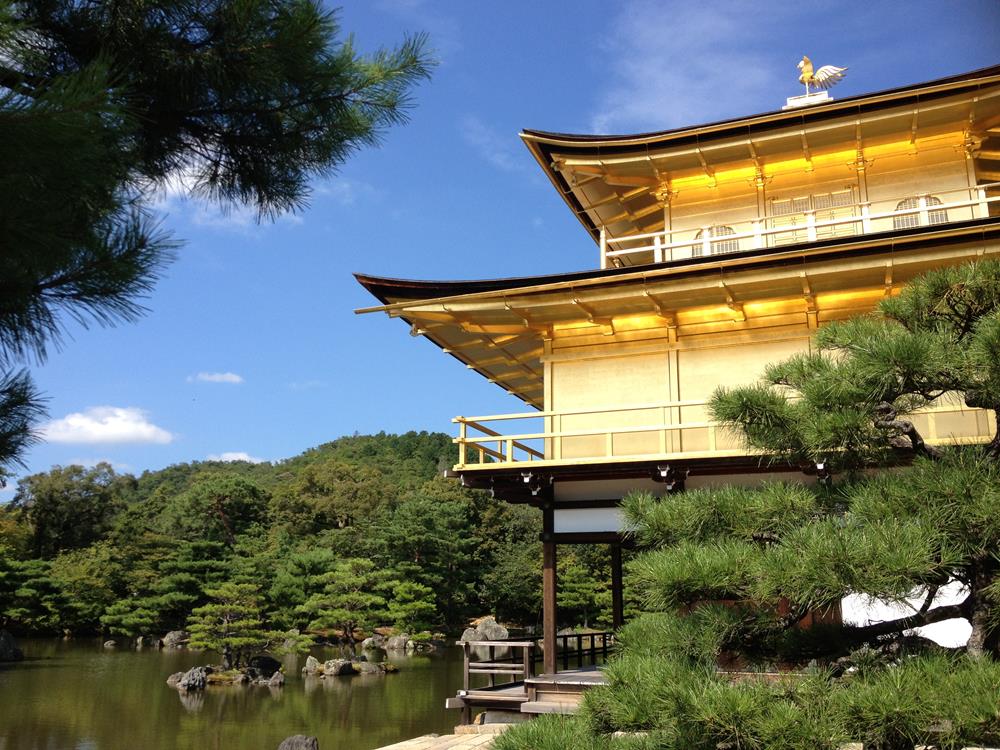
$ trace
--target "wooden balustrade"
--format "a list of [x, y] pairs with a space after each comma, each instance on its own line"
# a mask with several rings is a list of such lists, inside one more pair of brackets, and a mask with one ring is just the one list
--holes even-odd
[[[928, 218], [930, 213], [961, 212], [964, 218], [984, 218], [989, 215], [990, 205], [1000, 201], [1000, 196], [987, 197], [987, 190], [1000, 188], [1000, 182], [943, 191], [932, 191], [935, 196], [968, 195], [968, 199], [949, 199], [931, 206], [925, 205], [872, 213], [872, 201], [859, 201], [826, 209], [810, 209], [797, 214], [761, 217], [751, 220], [727, 221], [724, 215], [712, 215], [712, 225], [724, 224], [735, 230], [733, 234], [711, 236], [712, 226], [674, 227], [665, 231], [611, 237], [602, 229], [600, 267], [606, 268], [623, 256], [650, 255], [654, 262], [665, 262], [698, 255], [704, 256], [735, 251], [729, 248], [733, 245], [743, 250], [772, 248], [776, 249], [801, 241], [814, 241], [820, 237], [868, 233], [893, 229], [896, 222], [915, 216], [918, 226], [938, 224]], [[879, 198], [876, 202], [890, 205], [899, 204], [913, 195]], [[852, 211], [851, 215], [818, 220], [817, 213]], [[796, 217], [801, 218], [801, 223], [794, 222], [768, 227], [769, 222], [790, 220]], [[689, 235], [686, 239], [674, 241], [679, 234]], [[950, 219], [940, 224], [962, 219]], [[724, 244], [727, 250], [717, 250]], [[700, 236], [692, 237], [700, 230]]]
[[[542, 637], [483, 641], [460, 641], [456, 644], [462, 646], [464, 658], [463, 681], [463, 692], [468, 693], [483, 690], [500, 690], [518, 685], [538, 674], [536, 667], [543, 661]], [[564, 670], [573, 667], [597, 666], [606, 661], [613, 647], [614, 639], [613, 633], [605, 631], [557, 635], [556, 639], [559, 658]], [[476, 675], [485, 675], [488, 683], [484, 686], [474, 686], [473, 682]], [[510, 676], [509, 681], [497, 683], [497, 675]], [[475, 658], [484, 651], [488, 655], [484, 658]]]
[[[498, 463], [548, 465], [601, 461], [745, 456], [759, 453], [732, 439], [726, 440], [723, 425], [712, 420], [676, 421], [684, 408], [705, 407], [706, 401], [685, 400], [565, 411], [543, 411], [456, 418], [452, 420], [459, 425], [459, 436], [452, 441], [458, 445], [458, 469], [494, 466]], [[914, 412], [913, 416], [927, 419], [926, 440], [931, 444], [987, 442], [996, 430], [992, 415], [954, 403], [944, 403]], [[977, 414], [984, 423], [975, 435], [945, 434], [937, 423], [945, 415], [967, 415]], [[535, 432], [516, 432], [505, 434], [483, 423], [544, 419], [550, 428]], [[649, 452], [617, 452], [615, 437], [650, 433]], [[601, 447], [583, 454], [566, 456], [566, 441], [588, 438]], [[656, 412], [654, 420], [644, 424], [615, 424], [616, 414], [650, 412]], [[563, 430], [566, 417], [594, 417], [600, 426]]]

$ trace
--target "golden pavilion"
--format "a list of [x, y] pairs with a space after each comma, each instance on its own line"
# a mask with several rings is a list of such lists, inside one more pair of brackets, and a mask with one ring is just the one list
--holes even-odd
[[[588, 680], [538, 680], [558, 673], [560, 655], [572, 646], [557, 634], [557, 545], [579, 543], [612, 544], [614, 625], [622, 622], [620, 498], [635, 488], [661, 494], [727, 483], [756, 483], [765, 477], [804, 480], [800, 468], [765, 462], [709, 419], [705, 404], [715, 388], [756, 382], [767, 364], [811, 347], [811, 335], [823, 323], [869, 312], [879, 300], [927, 269], [1000, 254], [1000, 65], [935, 81], [836, 100], [824, 94], [793, 98], [779, 111], [674, 130], [626, 136], [572, 135], [526, 130], [520, 136], [593, 244], [594, 270], [556, 275], [471, 281], [412, 281], [356, 275], [381, 304], [358, 312], [385, 312], [525, 403], [521, 413], [456, 417], [456, 463], [449, 473], [468, 487], [487, 489], [506, 501], [536, 505], [543, 514], [543, 670], [534, 674], [526, 640], [524, 659], [478, 661], [492, 686], [478, 692], [467, 683], [451, 706], [504, 706], [493, 675], [510, 672], [523, 690], [507, 688], [508, 702], [525, 710], [554, 710]], [[998, 429], [988, 413], [944, 403], [913, 418], [929, 443], [987, 441]], [[575, 644], [580, 652], [607, 649], [604, 634]]]

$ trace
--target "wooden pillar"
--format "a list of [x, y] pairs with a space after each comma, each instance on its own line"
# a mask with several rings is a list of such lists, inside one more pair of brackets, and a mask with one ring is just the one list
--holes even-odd
[[552, 674], [557, 671], [557, 648], [556, 644], [557, 626], [557, 569], [556, 543], [546, 540], [543, 544], [543, 650], [544, 654], [543, 667], [544, 673]]
[[614, 630], [620, 629], [624, 622], [623, 587], [622, 560], [621, 544], [611, 544], [611, 551], [612, 621]]

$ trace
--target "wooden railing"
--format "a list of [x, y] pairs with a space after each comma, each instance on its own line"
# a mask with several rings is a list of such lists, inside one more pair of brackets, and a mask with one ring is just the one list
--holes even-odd
[[[683, 409], [705, 408], [707, 401], [688, 400], [562, 411], [541, 411], [453, 418], [459, 426], [459, 436], [452, 441], [458, 446], [458, 469], [517, 464], [547, 465], [599, 461], [745, 456], [757, 453], [726, 432], [722, 424], [709, 420], [682, 421]], [[952, 444], [988, 442], [997, 429], [992, 413], [968, 408], [955, 400], [916, 411], [913, 416], [921, 421], [922, 433], [929, 444]], [[543, 424], [543, 430], [504, 433], [483, 424], [502, 422], [532, 422]], [[942, 427], [942, 416], [959, 416], [971, 427], [960, 434], [952, 427]], [[563, 430], [565, 419], [589, 417], [597, 426]], [[639, 424], [615, 423], [615, 414], [632, 416], [632, 421], [652, 415], [652, 420]], [[634, 436], [630, 446], [619, 446], [628, 436]]]
[[[539, 673], [535, 667], [543, 661], [544, 654], [540, 646], [541, 636], [517, 639], [505, 639], [489, 641], [460, 641], [456, 644], [462, 646], [464, 655], [463, 690], [465, 694], [481, 690], [496, 690], [518, 685]], [[558, 656], [564, 670], [574, 666], [595, 666], [606, 661], [614, 642], [613, 633], [605, 631], [556, 635], [556, 640]], [[478, 675], [486, 675], [487, 686], [473, 686], [474, 678]], [[505, 682], [497, 682], [497, 675], [511, 677]], [[476, 658], [485, 652], [486, 657]]]
[[[772, 248], [833, 237], [887, 231], [900, 228], [900, 224], [911, 226], [926, 226], [989, 216], [989, 205], [1000, 201], [1000, 196], [988, 197], [987, 191], [1000, 189], [1000, 182], [953, 190], [933, 191], [927, 194], [888, 197], [753, 219], [729, 221], [723, 212], [707, 216], [704, 226], [676, 226], [666, 231], [614, 237], [602, 230], [600, 245], [600, 268], [621, 264], [621, 259], [629, 259], [631, 263], [651, 262], [655, 263], [757, 249]], [[920, 202], [917, 206], [900, 209], [894, 207], [914, 197]], [[721, 235], [713, 231], [721, 225], [734, 232]], [[876, 205], [893, 206], [893, 210], [873, 211]], [[940, 204], [926, 202], [929, 196], [942, 200]]]

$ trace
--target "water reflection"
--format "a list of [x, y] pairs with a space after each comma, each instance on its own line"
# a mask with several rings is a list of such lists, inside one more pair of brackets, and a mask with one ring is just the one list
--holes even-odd
[[[263, 686], [212, 686], [204, 693], [183, 694], [164, 684], [170, 674], [217, 660], [211, 655], [177, 651], [102, 649], [99, 641], [63, 641], [54, 639], [22, 641], [28, 660], [14, 665], [0, 665], [0, 747], [4, 750], [92, 750], [202, 748], [231, 748], [235, 750], [274, 750], [284, 737], [299, 733], [319, 736], [321, 747], [365, 750], [422, 734], [448, 732], [460, 717], [443, 709], [444, 701], [461, 685], [461, 651], [453, 648], [438, 656], [389, 657], [401, 669], [398, 674], [324, 678], [300, 675], [305, 657], [285, 657], [286, 684], [282, 689]], [[334, 649], [318, 649], [312, 654], [322, 661], [340, 656]]]

